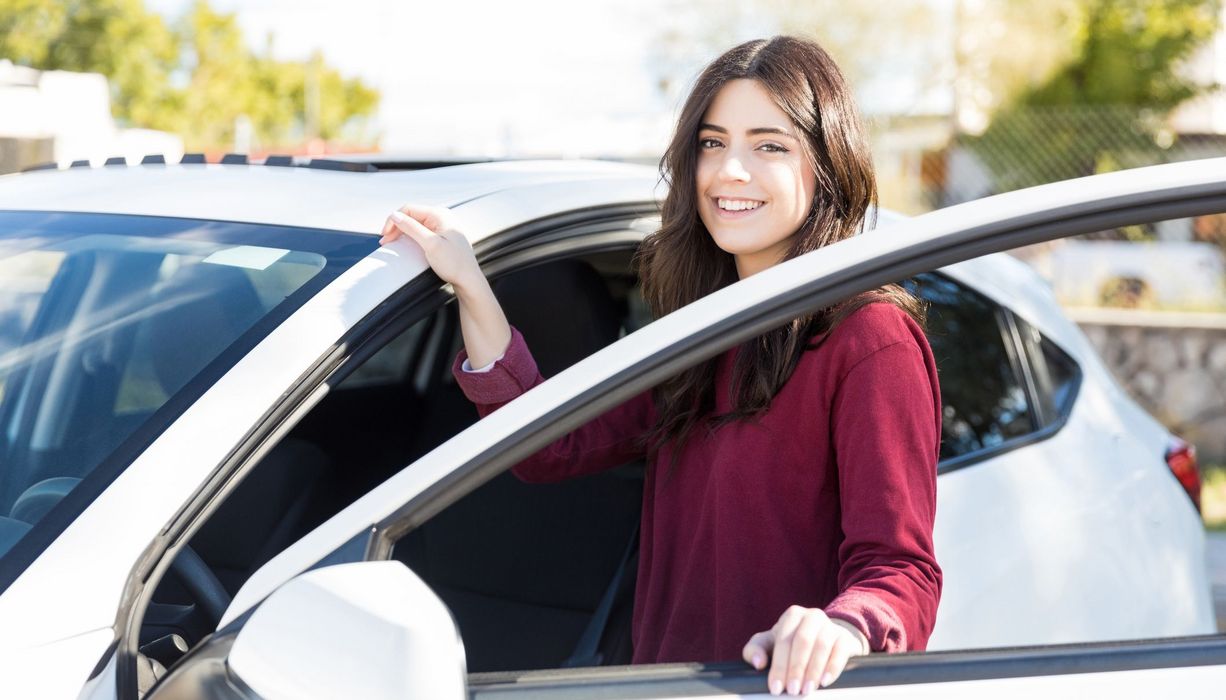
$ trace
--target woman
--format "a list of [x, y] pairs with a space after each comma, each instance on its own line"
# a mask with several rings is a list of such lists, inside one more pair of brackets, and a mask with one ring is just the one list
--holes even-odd
[[[739, 656], [759, 670], [770, 664], [768, 687], [772, 694], [809, 692], [836, 679], [851, 656], [876, 651], [922, 650], [932, 629], [942, 582], [932, 543], [940, 420], [939, 385], [916, 299], [892, 284], [791, 323], [684, 372], [598, 418], [513, 468], [526, 481], [556, 481], [648, 457], [632, 635], [635, 662], [713, 661]], [[867, 142], [848, 88], [833, 61], [817, 44], [794, 37], [777, 37], [736, 46], [705, 69], [685, 104], [661, 170], [672, 186], [663, 204], [661, 229], [645, 240], [637, 258], [645, 296], [658, 317], [732, 282], [860, 231], [877, 195]], [[381, 243], [406, 234], [421, 246], [436, 273], [456, 288], [465, 345], [453, 369], [463, 389], [484, 416], [542, 380], [521, 335], [510, 327], [448, 210], [408, 205], [388, 218]]]

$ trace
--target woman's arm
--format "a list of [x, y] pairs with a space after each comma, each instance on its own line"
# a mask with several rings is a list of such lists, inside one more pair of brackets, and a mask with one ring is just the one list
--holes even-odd
[[506, 318], [475, 258], [471, 245], [463, 233], [456, 229], [455, 214], [446, 208], [418, 205], [406, 205], [390, 215], [382, 230], [381, 246], [406, 235], [421, 247], [430, 266], [443, 281], [453, 285], [459, 305], [460, 324], [465, 346], [474, 368], [488, 364], [504, 352], [511, 340], [511, 332]]
[[[641, 439], [654, 424], [656, 414], [649, 390], [634, 397], [560, 438], [514, 467], [511, 471], [522, 480], [530, 482], [554, 482], [581, 475], [594, 473], [642, 458], [645, 452]], [[479, 414], [484, 417], [544, 381], [521, 334], [512, 326], [512, 338], [505, 352], [487, 371], [479, 372], [466, 371], [461, 367], [467, 358], [471, 367], [480, 368], [463, 349], [453, 361], [453, 374], [464, 393], [476, 406]]]
[[[445, 208], [408, 204], [388, 217], [379, 243], [388, 244], [405, 234], [421, 247], [430, 266], [442, 280], [452, 284], [456, 292], [464, 346], [454, 362], [453, 373], [466, 396], [474, 402], [482, 418], [544, 380], [521, 335], [511, 328], [488, 282], [481, 271], [467, 238], [458, 230], [454, 213]], [[641, 458], [645, 451], [640, 439], [655, 422], [654, 406], [648, 391], [631, 399], [563, 437], [514, 467], [512, 472], [525, 481], [550, 482], [599, 471]], [[493, 364], [486, 372], [467, 372], [460, 367], [466, 359], [473, 369]]]
[[844, 539], [839, 549], [838, 596], [824, 609], [829, 616], [843, 619], [864, 631], [874, 651], [923, 650], [933, 629], [942, 585], [942, 573], [934, 554], [933, 537], [936, 503], [936, 472], [940, 435], [940, 398], [934, 362], [922, 335], [879, 348], [855, 364], [836, 389], [832, 420], [833, 437], [837, 454]]

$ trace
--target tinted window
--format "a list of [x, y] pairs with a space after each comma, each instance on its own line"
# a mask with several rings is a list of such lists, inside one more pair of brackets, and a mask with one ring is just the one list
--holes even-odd
[[1035, 392], [1043, 424], [1048, 425], [1058, 421], [1070, 411], [1080, 379], [1080, 369], [1070, 356], [1031, 326], [1018, 319], [1019, 331], [1026, 349], [1030, 370], [1035, 386]]
[[939, 370], [943, 407], [941, 459], [949, 459], [998, 445], [1009, 439], [1031, 432], [1035, 429], [1023, 383], [1014, 360], [1012, 343], [1007, 341], [1001, 309], [985, 297], [941, 275], [929, 273], [908, 281], [905, 286], [928, 302], [928, 336]]

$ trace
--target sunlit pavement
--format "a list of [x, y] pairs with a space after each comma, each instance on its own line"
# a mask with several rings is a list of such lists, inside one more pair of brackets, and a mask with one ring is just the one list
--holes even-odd
[[1226, 632], [1226, 532], [1207, 532], [1206, 553], [1209, 577], [1212, 587], [1219, 632]]

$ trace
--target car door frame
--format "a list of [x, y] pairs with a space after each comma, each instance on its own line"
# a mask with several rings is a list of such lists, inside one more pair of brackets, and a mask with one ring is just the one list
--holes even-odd
[[[115, 623], [120, 634], [91, 674], [91, 683], [113, 672], [117, 698], [137, 698], [136, 660], [140, 626], [152, 593], [174, 559], [205, 520], [220, 506], [258, 462], [327, 394], [328, 390], [409, 326], [434, 313], [454, 298], [453, 291], [428, 269], [389, 296], [349, 330], [314, 365], [277, 405], [268, 410], [183, 507], [158, 539], [151, 543], [129, 578]], [[659, 219], [657, 201], [628, 201], [610, 205], [590, 206], [528, 221], [487, 236], [474, 243], [474, 251], [486, 274], [495, 275], [530, 261], [536, 262], [636, 245], [651, 222]]]
[[[498, 411], [414, 463], [416, 475], [406, 469], [278, 556], [249, 581], [248, 608], [253, 608], [289, 572], [359, 556], [366, 559], [388, 558], [395, 540], [465, 494], [548, 443], [688, 365], [709, 358], [803, 312], [828, 305], [857, 292], [980, 255], [1062, 237], [1130, 224], [1226, 211], [1226, 159], [1184, 163], [1099, 176], [1002, 195], [937, 212], [829, 246], [713, 294], [677, 312], [669, 323], [657, 322], [635, 334], [638, 338], [599, 352], [516, 400], [519, 411]], [[846, 675], [846, 686], [869, 669], [890, 666], [899, 672], [878, 672], [879, 684], [932, 683], [938, 667], [963, 669], [947, 680], [1028, 676], [1128, 669], [1226, 665], [1226, 643], [1218, 636], [988, 652], [946, 652], [954, 658], [942, 666], [942, 654], [926, 655], [909, 665], [907, 655], [867, 657]], [[595, 688], [605, 688], [624, 676], [629, 684], [652, 668], [639, 668], [614, 677], [607, 668], [588, 672]], [[702, 681], [703, 692], [739, 692], [713, 679]], [[674, 680], [687, 683], [706, 666], [690, 666]], [[396, 499], [400, 505], [379, 514], [368, 509]], [[584, 671], [551, 676], [571, 683]], [[903, 238], [890, 239], [899, 227], [907, 229]], [[745, 674], [730, 671], [729, 682]], [[480, 444], [459, 449], [464, 440]], [[353, 522], [370, 523], [352, 530]]]

